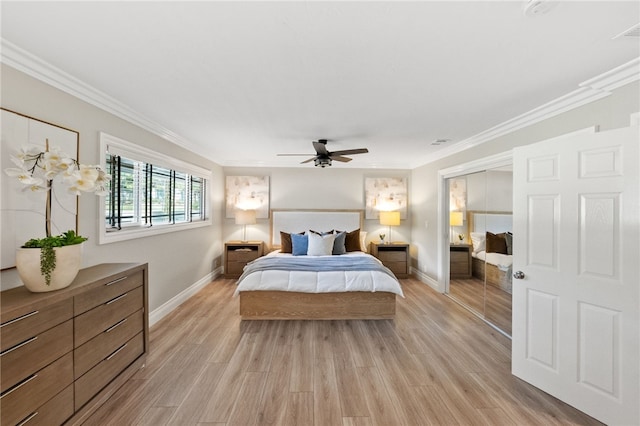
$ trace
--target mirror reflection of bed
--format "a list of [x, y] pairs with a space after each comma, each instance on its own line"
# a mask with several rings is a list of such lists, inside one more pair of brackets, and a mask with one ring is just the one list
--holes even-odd
[[511, 212], [487, 212], [467, 211], [467, 221], [472, 243], [472, 277], [464, 279], [450, 278], [450, 295], [461, 302], [509, 335], [511, 334], [512, 258], [511, 252], [512, 240], [512, 217]]

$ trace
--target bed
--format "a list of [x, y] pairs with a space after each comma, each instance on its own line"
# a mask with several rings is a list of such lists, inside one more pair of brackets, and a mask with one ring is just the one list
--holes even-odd
[[[487, 284], [497, 287], [512, 294], [512, 253], [511, 249], [512, 243], [512, 212], [499, 212], [467, 211], [468, 227], [473, 247], [472, 254], [472, 276], [479, 279], [486, 280]], [[501, 246], [502, 242], [498, 239], [504, 239], [504, 247]], [[496, 244], [500, 247], [495, 250]], [[491, 242], [486, 239], [489, 238]]]
[[[240, 315], [243, 320], [303, 319], [308, 320], [357, 319], [393, 319], [395, 315], [395, 300], [398, 295], [403, 297], [401, 286], [393, 274], [376, 258], [364, 252], [364, 233], [360, 232], [362, 226], [363, 210], [271, 210], [271, 244], [272, 252], [248, 264], [238, 281], [234, 295], [240, 297]], [[353, 250], [337, 255], [339, 234], [336, 230], [349, 235], [352, 250], [355, 236], [358, 250]], [[308, 236], [308, 254], [293, 253], [301, 247], [302, 231]], [[286, 254], [288, 238], [292, 238], [292, 252]], [[324, 251], [331, 245], [330, 253], [317, 251], [319, 245], [324, 245]]]

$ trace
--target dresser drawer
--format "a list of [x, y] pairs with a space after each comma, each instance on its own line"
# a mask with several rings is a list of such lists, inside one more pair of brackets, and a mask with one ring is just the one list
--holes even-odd
[[121, 320], [81, 346], [74, 351], [74, 377], [78, 378], [81, 376], [137, 334], [143, 330], [144, 325], [143, 310], [141, 309], [133, 314]]
[[74, 320], [74, 342], [76, 348], [88, 341], [131, 314], [144, 307], [143, 296], [143, 287], [137, 287], [127, 293], [122, 294], [108, 301], [81, 315], [77, 316]]
[[14, 318], [7, 318], [4, 323], [0, 326], [0, 351], [4, 351], [32, 337], [73, 317], [73, 304], [71, 299], [67, 299], [60, 302], [49, 305], [41, 309], [36, 309], [25, 312]]
[[142, 286], [144, 277], [142, 270], [130, 275], [123, 275], [115, 278], [104, 284], [104, 285], [74, 297], [74, 309], [75, 315], [83, 313], [137, 287]]
[[74, 410], [73, 389], [73, 385], [69, 385], [62, 391], [21, 421], [20, 425], [29, 426], [42, 426], [61, 425], [66, 420], [73, 415]]
[[237, 250], [230, 250], [227, 252], [228, 260], [231, 262], [248, 262], [256, 259], [261, 256], [258, 250], [245, 251]]
[[75, 409], [78, 410], [98, 392], [113, 379], [124, 369], [143, 353], [144, 349], [144, 333], [140, 333], [121, 346], [84, 375], [75, 381]]
[[3, 393], [0, 399], [0, 424], [5, 425], [13, 425], [29, 416], [47, 401], [73, 382], [73, 358], [71, 353], [69, 353], [26, 379]]
[[73, 320], [67, 320], [67, 321], [2, 352], [0, 356], [0, 369], [1, 391], [3, 392], [20, 381], [46, 366], [63, 355], [73, 350]]

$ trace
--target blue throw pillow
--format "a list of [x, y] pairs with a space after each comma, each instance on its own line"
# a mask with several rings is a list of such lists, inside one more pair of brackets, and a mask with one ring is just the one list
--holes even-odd
[[292, 253], [294, 256], [307, 255], [308, 243], [308, 235], [291, 234], [292, 248]]

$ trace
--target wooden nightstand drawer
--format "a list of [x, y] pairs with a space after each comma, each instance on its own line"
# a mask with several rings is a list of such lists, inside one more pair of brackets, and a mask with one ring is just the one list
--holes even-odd
[[378, 257], [381, 261], [385, 262], [406, 262], [406, 255], [405, 251], [394, 251], [378, 250]]
[[0, 351], [4, 351], [32, 337], [73, 317], [73, 304], [71, 299], [67, 299], [41, 308], [35, 307], [12, 317], [8, 317], [2, 316], [3, 323], [0, 329]]
[[137, 287], [131, 291], [121, 295], [75, 318], [74, 342], [76, 347], [78, 347], [97, 335], [143, 307], [143, 287]]
[[226, 278], [237, 278], [241, 275], [246, 264], [262, 256], [264, 252], [264, 247], [263, 243], [259, 241], [253, 242], [231, 242], [225, 243], [225, 266], [224, 270]]
[[377, 258], [399, 278], [405, 278], [409, 276], [409, 244], [403, 243], [379, 244], [381, 243], [371, 242], [369, 251], [373, 256]]
[[243, 251], [245, 250], [232, 250], [227, 252], [229, 262], [242, 262], [246, 263], [253, 260], [257, 259], [260, 255], [257, 250]]
[[34, 412], [39, 407], [51, 398], [51, 395], [55, 395], [73, 382], [73, 377], [72, 354], [69, 353], [43, 369], [26, 378], [22, 381], [5, 392], [0, 400], [0, 424], [5, 425], [13, 425], [26, 418]]
[[0, 358], [0, 363], [1, 391], [3, 392], [12, 386], [69, 352], [73, 349], [73, 322], [71, 319], [34, 337], [32, 337], [3, 352]]
[[471, 264], [471, 246], [466, 244], [461, 244], [459, 245], [450, 245], [450, 278], [459, 278], [464, 279], [472, 277]]

